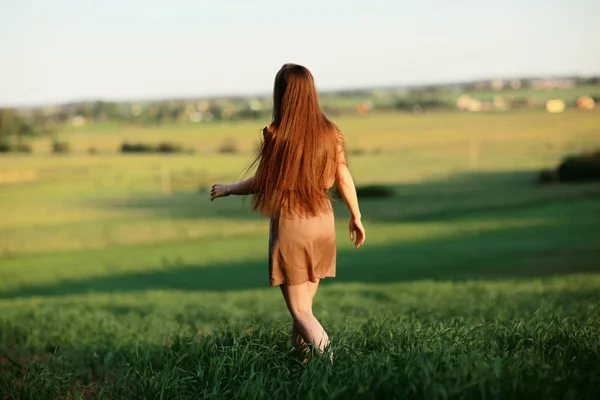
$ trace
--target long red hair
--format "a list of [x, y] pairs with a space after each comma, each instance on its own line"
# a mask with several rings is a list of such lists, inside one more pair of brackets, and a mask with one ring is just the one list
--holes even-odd
[[301, 65], [285, 64], [278, 72], [274, 82], [272, 123], [263, 130], [263, 138], [250, 168], [257, 167], [253, 182], [252, 211], [259, 211], [265, 216], [270, 217], [278, 215], [283, 210], [305, 216], [314, 216], [331, 208], [329, 190], [333, 184], [337, 165], [345, 156], [343, 138], [337, 126], [327, 118], [320, 107], [313, 77], [309, 70]]

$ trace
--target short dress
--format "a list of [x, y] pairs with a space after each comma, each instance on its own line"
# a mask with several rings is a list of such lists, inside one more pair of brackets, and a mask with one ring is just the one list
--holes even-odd
[[303, 217], [282, 213], [270, 219], [269, 242], [269, 277], [271, 286], [288, 285], [296, 285], [308, 282], [315, 282], [326, 277], [336, 277], [336, 237], [333, 208], [329, 202], [329, 209], [316, 216]]

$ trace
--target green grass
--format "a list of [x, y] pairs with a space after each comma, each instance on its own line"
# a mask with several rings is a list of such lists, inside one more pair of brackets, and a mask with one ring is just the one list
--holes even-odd
[[[357, 184], [387, 185], [393, 194], [384, 198], [360, 199], [368, 235], [366, 245], [354, 250], [346, 234], [347, 211], [337, 203], [338, 278], [325, 280], [316, 300], [315, 311], [333, 339], [336, 363], [332, 367], [318, 357], [303, 366], [289, 349], [290, 318], [278, 289], [268, 287], [266, 256], [268, 222], [250, 213], [238, 197], [210, 203], [206, 189], [211, 182], [237, 180], [248, 159], [256, 127], [248, 123], [218, 125], [213, 134], [206, 125], [124, 130], [110, 126], [66, 133], [69, 141], [82, 150], [92, 139], [106, 146], [106, 154], [56, 156], [0, 157], [0, 171], [37, 171], [38, 181], [0, 185], [0, 399], [107, 398], [179, 399], [184, 398], [594, 398], [600, 387], [600, 184], [537, 186], [535, 180], [538, 169], [555, 166], [563, 154], [600, 145], [600, 113], [572, 111], [564, 114], [520, 113], [497, 115], [434, 114], [425, 116], [389, 115], [339, 120], [351, 148], [365, 151], [350, 158]], [[127, 135], [140, 138], [177, 140], [206, 147], [206, 154], [169, 156], [123, 156], [107, 151]], [[233, 155], [212, 154], [222, 137], [233, 137], [249, 151]], [[161, 193], [161, 177], [167, 167], [172, 179], [173, 194]], [[469, 155], [469, 143], [476, 143], [476, 154]]]

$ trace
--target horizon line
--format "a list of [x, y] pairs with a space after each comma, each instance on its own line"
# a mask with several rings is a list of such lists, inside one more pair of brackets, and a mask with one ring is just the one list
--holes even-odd
[[[50, 101], [46, 103], [26, 102], [19, 104], [0, 103], [0, 108], [27, 109], [61, 107], [77, 104], [99, 102], [123, 104], [134, 103], [154, 103], [168, 101], [235, 99], [240, 99], [256, 97], [266, 97], [272, 95], [267, 92], [258, 93], [250, 91], [242, 92], [233, 93], [216, 93], [201, 95], [162, 95], [134, 98], [109, 98], [101, 96], [59, 101]], [[461, 79], [442, 81], [433, 81], [418, 83], [396, 84], [381, 84], [335, 87], [321, 89], [317, 87], [319, 94], [331, 94], [357, 91], [390, 90], [403, 90], [427, 87], [438, 87], [462, 85], [499, 80], [503, 81], [522, 80], [563, 79], [571, 79], [600, 78], [600, 72], [589, 74], [573, 74], [565, 73], [543, 74], [529, 74], [518, 76], [513, 76]]]

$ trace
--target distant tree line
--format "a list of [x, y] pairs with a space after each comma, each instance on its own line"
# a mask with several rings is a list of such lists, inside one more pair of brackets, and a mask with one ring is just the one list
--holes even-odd
[[[269, 97], [258, 98], [231, 97], [214, 99], [187, 99], [139, 102], [119, 102], [97, 101], [72, 103], [54, 107], [11, 109], [0, 109], [0, 152], [29, 152], [28, 139], [35, 136], [44, 136], [52, 138], [52, 152], [65, 153], [69, 151], [69, 145], [56, 139], [57, 134], [67, 126], [80, 127], [88, 124], [103, 123], [132, 124], [142, 126], [153, 126], [183, 122], [207, 122], [228, 120], [269, 119], [272, 109]], [[467, 94], [483, 90], [490, 97], [493, 89], [513, 87], [517, 81], [519, 88], [536, 87], [562, 87], [566, 85], [600, 85], [600, 77], [588, 78], [530, 79], [495, 81], [485, 81], [448, 85], [431, 85], [406, 89], [360, 89], [323, 93], [323, 108], [327, 114], [334, 116], [345, 114], [362, 114], [377, 110], [384, 110], [417, 113], [436, 110], [462, 109], [448, 92]], [[515, 90], [515, 95], [505, 101], [512, 108], [529, 108], [533, 104], [525, 93]], [[178, 152], [173, 148], [145, 148], [132, 146], [120, 150], [127, 152], [155, 151], [160, 152]], [[472, 99], [481, 111], [495, 107], [491, 100], [483, 101]], [[592, 96], [593, 101], [599, 105], [600, 99], [597, 90]], [[376, 92], [385, 93], [384, 100], [377, 100]]]

